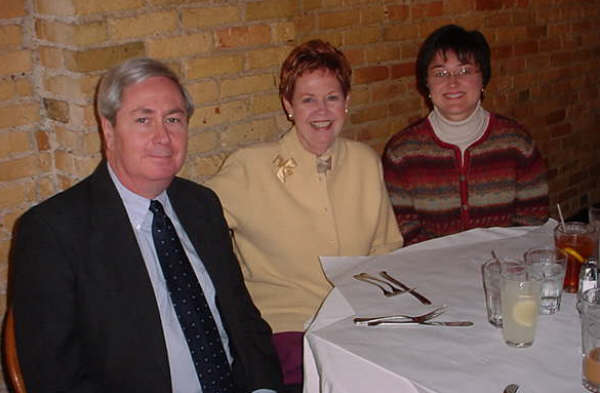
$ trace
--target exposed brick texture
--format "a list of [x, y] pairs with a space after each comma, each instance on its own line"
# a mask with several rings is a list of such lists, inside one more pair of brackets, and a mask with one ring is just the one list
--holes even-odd
[[0, 4], [0, 18], [6, 19], [25, 16], [26, 14], [25, 5], [27, 1], [25, 0], [3, 0]]
[[163, 12], [149, 13], [142, 19], [137, 16], [133, 17], [128, 17], [117, 19], [111, 19], [109, 22], [109, 34], [110, 38], [115, 40], [148, 36], [158, 35], [176, 30], [178, 26], [177, 17], [177, 13], [173, 11], [168, 12]]
[[43, 103], [46, 110], [46, 114], [49, 119], [55, 120], [64, 123], [69, 123], [69, 104], [65, 101], [47, 98], [43, 98]]
[[245, 0], [0, 0], [0, 226], [0, 314], [5, 309], [6, 273], [14, 222], [27, 208], [72, 185], [90, 173], [101, 158], [101, 143], [95, 116], [93, 96], [98, 79], [107, 68], [133, 56], [153, 56], [166, 62], [179, 74], [194, 100], [197, 110], [191, 121], [188, 159], [180, 175], [198, 181], [215, 173], [228, 153], [241, 146], [278, 138], [289, 126], [280, 106], [277, 87], [280, 63], [295, 45], [313, 37], [328, 40], [345, 51], [354, 68], [350, 110], [342, 135], [365, 142], [380, 152], [390, 136], [429, 111], [415, 87], [414, 65], [419, 45], [430, 32], [448, 22], [483, 31], [492, 46], [492, 80], [486, 91], [485, 108], [518, 119], [531, 132], [549, 167], [552, 209], [558, 202], [567, 217], [600, 199], [600, 87], [600, 35], [597, 26], [600, 15], [599, 0]]
[[104, 70], [120, 63], [129, 58], [144, 56], [144, 44], [141, 42], [135, 42], [133, 43], [97, 48], [88, 49], [77, 51], [69, 51], [65, 53], [65, 66], [69, 71], [78, 72], [86, 72]]
[[41, 40], [49, 41], [57, 43], [83, 46], [96, 44], [104, 42], [107, 38], [106, 23], [102, 22], [97, 22], [75, 25], [67, 23], [53, 22], [42, 20], [36, 20], [36, 36]]
[[19, 45], [22, 41], [23, 36], [22, 27], [18, 25], [5, 25], [0, 27], [0, 49], [15, 47]]
[[32, 55], [29, 51], [25, 50], [18, 50], [14, 51], [10, 51], [2, 54], [0, 54], [0, 64], [2, 64], [2, 67], [0, 67], [0, 76], [4, 76], [14, 74], [26, 73], [30, 72], [32, 68], [31, 55]]
[[146, 55], [152, 57], [161, 59], [181, 57], [187, 57], [193, 54], [202, 54], [207, 53], [213, 47], [211, 34], [207, 33], [197, 33], [195, 34], [188, 34], [169, 37], [164, 37], [148, 40], [147, 45], [147, 50]]
[[208, 7], [184, 9], [182, 12], [182, 19], [183, 27], [187, 29], [205, 29], [208, 27], [219, 25], [240, 23], [242, 16], [243, 8], [235, 6], [229, 6], [225, 7], [220, 7], [208, 8]]
[[238, 27], [230, 27], [216, 32], [216, 42], [215, 46], [218, 48], [231, 48], [254, 47], [265, 45], [271, 41], [271, 34], [269, 25], [259, 24], [261, 25], [254, 25]]

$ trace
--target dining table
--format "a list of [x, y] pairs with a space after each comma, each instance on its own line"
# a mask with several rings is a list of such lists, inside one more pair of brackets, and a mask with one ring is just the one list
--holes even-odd
[[[333, 288], [304, 334], [304, 393], [396, 392], [401, 393], [502, 393], [509, 384], [519, 384], [519, 393], [562, 393], [585, 392], [581, 380], [581, 333], [576, 294], [563, 293], [559, 312], [551, 315], [538, 315], [534, 344], [526, 348], [514, 348], [504, 342], [502, 331], [488, 322], [482, 280], [481, 265], [491, 258], [492, 251], [501, 259], [522, 258], [525, 251], [531, 248], [553, 245], [553, 231], [558, 222], [551, 219], [540, 226], [474, 229], [404, 247], [385, 255], [353, 257], [320, 257], [322, 267]], [[413, 315], [431, 310], [440, 305], [446, 305], [446, 311], [436, 321], [473, 321], [473, 326], [461, 327], [398, 324], [373, 326], [356, 326], [353, 318], [400, 314]], [[386, 297], [380, 288], [353, 278], [358, 273], [368, 273], [379, 278], [383, 270], [431, 300], [432, 305], [425, 305], [409, 293]]]

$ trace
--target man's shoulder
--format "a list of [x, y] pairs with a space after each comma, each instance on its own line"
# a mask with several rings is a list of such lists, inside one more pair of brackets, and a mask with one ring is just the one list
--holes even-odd
[[82, 214], [82, 211], [89, 207], [89, 197], [92, 193], [90, 185], [91, 182], [90, 175], [74, 185], [52, 196], [36, 205], [31, 207], [24, 215], [43, 215], [49, 217], [53, 215], [66, 216], [70, 215], [77, 216]]
[[172, 182], [167, 191], [170, 197], [177, 199], [182, 198], [192, 200], [214, 201], [219, 200], [213, 190], [205, 186], [188, 179], [180, 177], [175, 177]]
[[212, 192], [210, 189], [192, 180], [186, 178], [180, 177], [175, 177], [169, 187], [170, 188], [174, 187], [194, 194], [211, 194]]

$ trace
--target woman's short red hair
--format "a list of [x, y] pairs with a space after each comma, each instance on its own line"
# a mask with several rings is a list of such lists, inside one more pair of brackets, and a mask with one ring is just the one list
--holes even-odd
[[305, 42], [293, 49], [284, 62], [281, 68], [279, 90], [280, 99], [281, 98], [291, 102], [294, 92], [296, 80], [306, 72], [312, 72], [318, 70], [327, 70], [333, 73], [339, 82], [345, 98], [350, 91], [352, 70], [348, 61], [343, 53], [329, 43], [318, 39]]

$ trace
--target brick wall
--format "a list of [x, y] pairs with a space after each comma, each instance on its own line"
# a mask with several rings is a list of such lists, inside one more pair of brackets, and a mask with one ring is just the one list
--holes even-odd
[[100, 159], [100, 143], [93, 107], [93, 93], [99, 76], [109, 67], [129, 57], [147, 55], [166, 61], [181, 75], [198, 108], [191, 122], [189, 157], [181, 175], [198, 181], [215, 172], [227, 153], [241, 146], [275, 138], [289, 126], [281, 111], [276, 88], [279, 64], [295, 44], [318, 36], [342, 48], [354, 64], [354, 74], [351, 109], [344, 135], [368, 143], [380, 152], [388, 137], [428, 111], [416, 91], [413, 70], [418, 46], [433, 29], [450, 22], [482, 30], [493, 48], [493, 74], [485, 103], [486, 108], [519, 119], [533, 134], [550, 168], [551, 202], [560, 202], [566, 216], [600, 199], [600, 134], [594, 124], [600, 123], [600, 29], [596, 28], [600, 15], [600, 0], [224, 0], [0, 0], [0, 296], [5, 297], [8, 254], [14, 222], [25, 209], [63, 189], [90, 173]]

